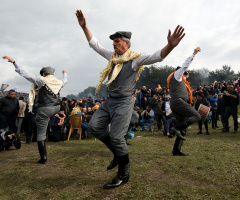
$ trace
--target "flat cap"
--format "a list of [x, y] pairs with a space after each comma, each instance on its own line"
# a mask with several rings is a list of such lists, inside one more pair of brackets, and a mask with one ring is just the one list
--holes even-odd
[[130, 32], [123, 31], [119, 31], [109, 36], [111, 40], [112, 40], [117, 37], [124, 37], [129, 39], [130, 41], [132, 33]]
[[54, 68], [50, 67], [44, 67], [40, 70], [40, 74], [43, 75], [43, 73], [48, 74], [54, 74], [55, 70]]

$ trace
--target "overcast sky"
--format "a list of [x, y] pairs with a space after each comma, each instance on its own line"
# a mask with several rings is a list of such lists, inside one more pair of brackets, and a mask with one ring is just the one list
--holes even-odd
[[[69, 81], [62, 91], [61, 96], [78, 93], [90, 86], [96, 86], [99, 80], [99, 73], [107, 66], [107, 61], [92, 50], [89, 46], [75, 16], [75, 11], [81, 8], [86, 18], [88, 27], [92, 33], [105, 48], [112, 49], [112, 42], [109, 38], [110, 34], [120, 30], [132, 31], [132, 45], [131, 49], [146, 53], [153, 53], [167, 44], [167, 37], [168, 29], [174, 30], [178, 24], [182, 25], [185, 29], [186, 36], [167, 58], [156, 66], [166, 65], [175, 66], [181, 65], [192, 52], [195, 47], [200, 46], [202, 51], [190, 65], [190, 69], [200, 69], [204, 67], [210, 70], [220, 69], [225, 64], [230, 65], [235, 72], [240, 71], [239, 67], [240, 63], [240, 0], [180, 0], [150, 0], [103, 0], [99, 1], [95, 0], [43, 0], [39, 1], [27, 0], [1, 0], [0, 13], [0, 22], [1, 26], [0, 37], [0, 57], [7, 55], [15, 59], [18, 64], [24, 66], [31, 72], [38, 75], [41, 68], [45, 66], [53, 66], [56, 70], [55, 77], [62, 78], [61, 70], [66, 69], [69, 73]], [[14, 70], [14, 66], [1, 58], [0, 63], [1, 75], [0, 84], [7, 83], [12, 88], [16, 86], [18, 91], [29, 92], [31, 83], [18, 75]]]

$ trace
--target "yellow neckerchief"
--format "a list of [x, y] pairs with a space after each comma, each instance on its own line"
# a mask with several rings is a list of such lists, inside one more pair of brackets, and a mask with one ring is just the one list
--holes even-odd
[[[45, 77], [41, 77], [41, 79], [43, 82], [43, 84], [46, 84], [48, 88], [50, 88], [52, 92], [57, 96], [60, 91], [63, 85], [63, 81], [59, 80], [55, 77], [53, 76], [55, 75], [49, 75]], [[33, 84], [31, 87], [31, 89], [29, 95], [29, 112], [32, 112], [32, 107], [34, 103], [35, 96], [37, 88], [37, 86]]]
[[[98, 85], [95, 91], [95, 95], [97, 94], [103, 81], [105, 80], [111, 71], [114, 65], [115, 65], [113, 72], [110, 79], [106, 84], [107, 85], [108, 85], [114, 81], [121, 70], [124, 63], [139, 57], [139, 56], [144, 54], [136, 51], [132, 51], [131, 49], [128, 49], [119, 59], [118, 55], [119, 56], [115, 51], [113, 52], [111, 60], [108, 63], [106, 67], [100, 74], [100, 80]], [[136, 80], [138, 80], [143, 69], [143, 65], [138, 68], [138, 74]]]
[[[69, 116], [70, 118], [69, 123], [71, 123], [71, 116], [75, 115], [79, 112], [80, 114], [82, 112], [79, 106], [75, 106], [72, 111], [70, 115]], [[82, 117], [81, 115], [81, 119], [82, 121]]]
[[[190, 104], [194, 103], [193, 102], [193, 96], [191, 91], [191, 87], [190, 84], [192, 83], [188, 82], [182, 75], [182, 80], [184, 81], [187, 88], [188, 93], [190, 100]], [[172, 73], [168, 76], [167, 81], [167, 88], [170, 88], [170, 83], [173, 76], [176, 71]]]

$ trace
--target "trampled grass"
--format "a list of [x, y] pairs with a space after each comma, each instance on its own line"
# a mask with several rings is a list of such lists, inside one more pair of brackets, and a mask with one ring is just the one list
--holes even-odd
[[36, 164], [39, 158], [39, 156], [36, 143], [28, 144], [22, 144], [21, 150], [11, 150], [0, 153], [1, 176], [0, 181], [0, 200], [17, 199], [27, 199], [31, 200], [36, 199], [218, 199], [240, 199], [240, 133], [234, 134], [232, 127], [230, 133], [222, 133], [220, 129], [210, 129], [211, 135], [205, 135], [204, 130], [202, 135], [197, 135], [197, 125], [193, 125], [187, 132], [187, 140], [184, 144], [182, 150], [191, 155], [184, 157], [171, 156], [171, 151], [175, 139], [169, 139], [156, 130], [152, 133], [147, 131], [135, 133], [135, 137], [128, 141], [133, 144], [129, 148], [131, 166], [130, 175], [130, 181], [121, 187], [110, 190], [105, 190], [101, 187], [116, 175], [117, 168], [107, 172], [106, 167], [112, 159], [110, 151], [99, 141], [93, 138], [85, 140], [73, 140], [57, 143], [47, 142], [48, 160], [47, 164], [43, 165]]

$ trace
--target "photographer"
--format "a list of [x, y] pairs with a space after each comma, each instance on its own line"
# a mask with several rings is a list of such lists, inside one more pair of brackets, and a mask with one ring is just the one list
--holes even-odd
[[147, 109], [143, 111], [141, 115], [142, 117], [142, 119], [140, 121], [140, 125], [142, 129], [143, 131], [144, 129], [144, 123], [148, 123], [153, 124], [154, 120], [153, 121], [154, 117], [154, 113], [152, 109], [151, 109], [149, 105], [147, 105], [146, 108]]
[[234, 121], [234, 133], [237, 133], [238, 125], [237, 117], [238, 109], [237, 107], [239, 103], [239, 94], [234, 90], [234, 86], [230, 84], [227, 85], [227, 89], [223, 94], [223, 100], [225, 108], [224, 123], [224, 128], [221, 130], [224, 132], [229, 132], [229, 124], [228, 120], [232, 114]]
[[21, 144], [20, 139], [15, 135], [16, 134], [12, 132], [14, 131], [9, 130], [11, 131], [8, 131], [0, 133], [0, 151], [7, 150], [8, 150], [13, 144], [16, 149], [20, 149], [21, 148]]

